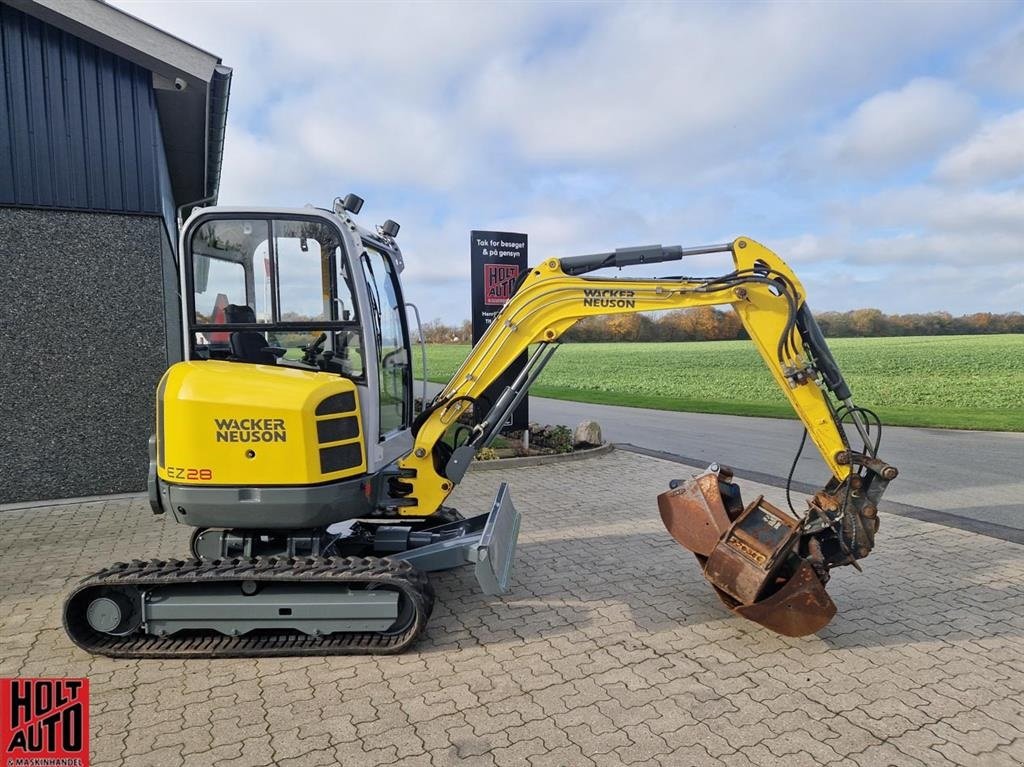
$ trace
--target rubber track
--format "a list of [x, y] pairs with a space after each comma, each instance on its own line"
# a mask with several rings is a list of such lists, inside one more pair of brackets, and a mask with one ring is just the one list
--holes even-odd
[[[84, 579], [64, 601], [64, 628], [74, 643], [88, 652], [116, 658], [208, 658], [400, 653], [413, 643], [425, 629], [433, 607], [434, 593], [426, 574], [406, 562], [374, 557], [318, 558], [289, 559], [272, 557], [256, 559], [177, 560], [117, 563]], [[414, 606], [414, 617], [406, 628], [394, 634], [371, 632], [345, 632], [313, 637], [294, 631], [227, 636], [212, 631], [162, 637], [140, 633], [118, 637], [95, 631], [85, 621], [85, 608], [91, 600], [89, 592], [98, 587], [113, 586], [146, 588], [171, 585], [239, 582], [243, 580], [280, 583], [330, 583], [339, 585], [378, 586], [397, 591]]]

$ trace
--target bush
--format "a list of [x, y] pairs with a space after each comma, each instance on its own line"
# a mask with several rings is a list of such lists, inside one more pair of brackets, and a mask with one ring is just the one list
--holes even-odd
[[573, 451], [573, 431], [566, 426], [562, 425], [550, 425], [542, 427], [531, 423], [530, 432], [530, 441], [531, 447], [546, 448], [558, 453], [568, 453]]

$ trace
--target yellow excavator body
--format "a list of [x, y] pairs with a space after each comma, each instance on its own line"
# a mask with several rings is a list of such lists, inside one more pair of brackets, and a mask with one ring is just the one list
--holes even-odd
[[351, 379], [280, 366], [254, 365], [241, 377], [238, 364], [225, 360], [177, 362], [166, 371], [158, 387], [156, 431], [158, 477], [167, 483], [201, 486], [291, 486], [314, 485], [364, 474], [367, 468], [357, 388]]

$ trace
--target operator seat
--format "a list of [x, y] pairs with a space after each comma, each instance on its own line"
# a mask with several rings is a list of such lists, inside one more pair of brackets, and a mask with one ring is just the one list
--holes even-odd
[[[252, 330], [241, 330], [230, 333], [230, 344], [231, 354], [234, 359], [245, 362], [274, 365], [276, 361], [275, 355], [267, 350], [267, 340], [262, 333]], [[254, 309], [247, 305], [228, 304], [225, 308], [225, 317], [228, 324], [256, 324], [256, 319]]]

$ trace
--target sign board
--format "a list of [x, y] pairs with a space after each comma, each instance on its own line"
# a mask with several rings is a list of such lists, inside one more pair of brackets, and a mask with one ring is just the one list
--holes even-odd
[[[528, 270], [528, 239], [526, 234], [518, 233], [483, 231], [470, 231], [472, 302], [472, 336], [474, 344], [480, 339], [510, 296], [518, 280]], [[476, 405], [476, 417], [479, 419], [486, 415], [494, 401], [526, 365], [527, 357], [526, 352], [487, 389]], [[508, 427], [514, 429], [528, 428], [528, 397], [524, 399], [512, 414]]]

